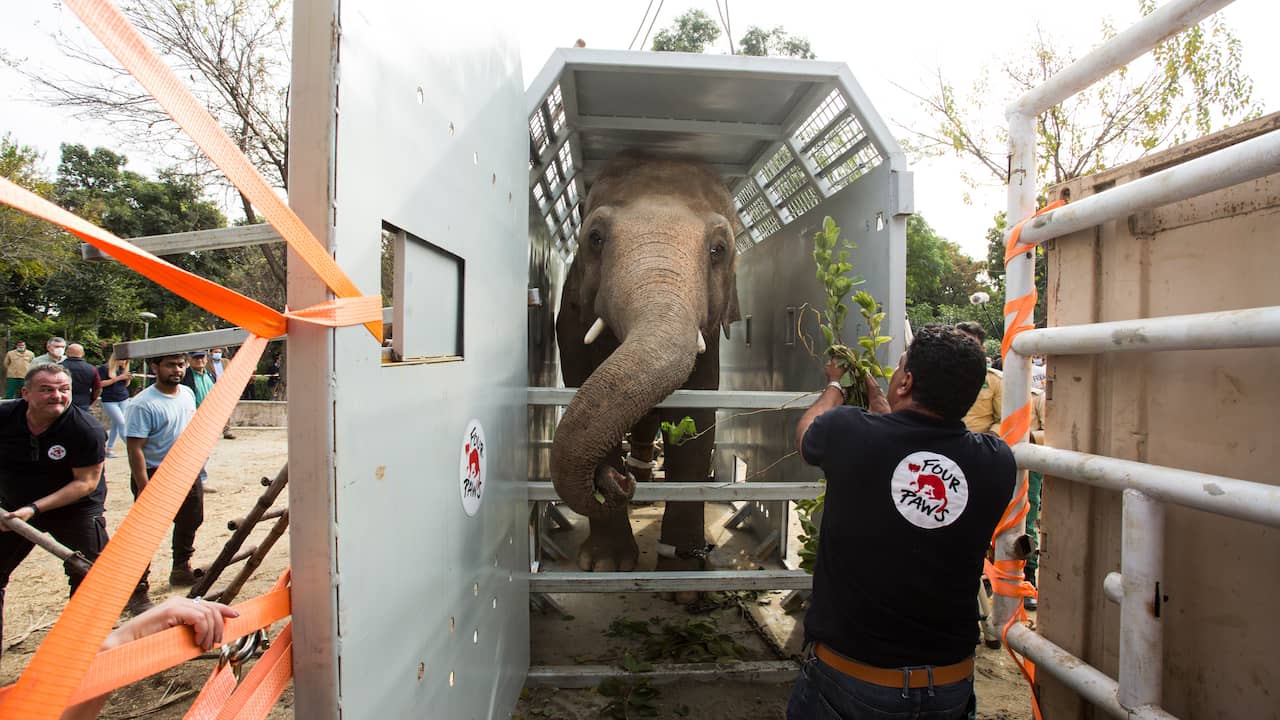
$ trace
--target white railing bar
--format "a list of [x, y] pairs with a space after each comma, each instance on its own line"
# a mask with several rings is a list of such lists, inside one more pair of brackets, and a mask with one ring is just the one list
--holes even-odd
[[1232, 0], [1172, 0], [1104, 44], [1026, 93], [1007, 108], [1006, 113], [1028, 116], [1034, 116], [1072, 96], [1149, 51], [1164, 40], [1194, 25], [1229, 4]]
[[1020, 238], [1023, 242], [1036, 244], [1095, 226], [1102, 222], [1126, 216], [1138, 210], [1149, 209], [1194, 197], [1280, 172], [1280, 130], [1275, 130], [1178, 165], [1082, 199], [1034, 218], [1023, 228]]
[[[807, 409], [818, 396], [818, 392], [777, 392], [763, 391], [677, 390], [655, 407], [734, 409]], [[528, 387], [528, 404], [538, 406], [567, 406], [578, 388]]]
[[1013, 343], [1013, 350], [1023, 355], [1067, 355], [1133, 351], [1220, 349], [1271, 347], [1280, 346], [1280, 306], [1266, 307], [1150, 318], [1031, 330], [1018, 334]]
[[1154, 498], [1199, 510], [1273, 527], [1280, 527], [1280, 486], [1273, 485], [1036, 445], [1021, 443], [1013, 448], [1019, 467], [1096, 486], [1115, 490], [1136, 489]]
[[1008, 631], [1006, 638], [1011, 648], [1034, 662], [1038, 668], [1049, 673], [1087, 700], [1115, 717], [1130, 720], [1178, 720], [1174, 717], [1159, 707], [1145, 706], [1127, 709], [1118, 702], [1117, 695], [1118, 685], [1115, 680], [1020, 623], [1015, 623]]
[[771, 661], [749, 661], [726, 663], [685, 663], [657, 664], [642, 673], [633, 673], [615, 665], [530, 666], [525, 681], [525, 687], [592, 688], [607, 679], [645, 679], [651, 686], [686, 681], [721, 682], [728, 680], [743, 682], [781, 683], [793, 681], [798, 673], [798, 665], [792, 661], [775, 660]]
[[[815, 482], [747, 482], [725, 483], [669, 482], [640, 482], [637, 486], [633, 501], [730, 501], [735, 500], [780, 501], [816, 498], [824, 489], [824, 484]], [[529, 481], [528, 486], [528, 500], [533, 501], [560, 501], [552, 482], [538, 481]]]
[[657, 592], [751, 590], [777, 590], [808, 589], [812, 588], [812, 576], [802, 570], [726, 570], [722, 571], [602, 572], [542, 572], [528, 576], [529, 591], [547, 593]]
[[1162, 697], [1163, 651], [1163, 629], [1160, 612], [1164, 558], [1165, 504], [1137, 490], [1130, 489], [1123, 492], [1121, 567], [1122, 599], [1120, 611], [1118, 691], [1117, 698], [1121, 706], [1130, 707], [1159, 704]]

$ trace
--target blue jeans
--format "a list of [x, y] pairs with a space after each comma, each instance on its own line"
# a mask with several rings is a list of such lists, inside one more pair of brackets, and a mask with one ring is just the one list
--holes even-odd
[[101, 402], [104, 413], [108, 416], [110, 423], [109, 435], [106, 444], [107, 450], [112, 450], [118, 438], [124, 436], [126, 417], [129, 400], [117, 402]]
[[975, 702], [972, 679], [932, 687], [916, 688], [887, 687], [865, 682], [848, 676], [827, 665], [810, 653], [804, 662], [788, 703], [786, 720], [949, 720], [969, 717]]

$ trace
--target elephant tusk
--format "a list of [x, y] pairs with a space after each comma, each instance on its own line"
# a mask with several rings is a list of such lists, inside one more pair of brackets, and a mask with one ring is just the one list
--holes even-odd
[[589, 329], [584, 338], [584, 344], [588, 345], [594, 342], [606, 327], [606, 326], [602, 318], [597, 318], [595, 322]]
[[698, 353], [701, 354], [706, 351], [706, 345], [704, 337], [701, 331], [699, 330], [697, 335], [697, 339]]

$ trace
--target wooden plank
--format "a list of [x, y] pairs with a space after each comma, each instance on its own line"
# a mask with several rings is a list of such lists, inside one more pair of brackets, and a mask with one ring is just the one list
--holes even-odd
[[646, 680], [653, 685], [669, 684], [677, 681], [718, 682], [728, 680], [765, 683], [787, 683], [795, 681], [799, 667], [792, 661], [745, 661], [734, 663], [706, 663], [656, 664], [649, 672], [633, 673], [615, 666], [603, 665], [560, 666], [531, 666], [526, 677], [525, 687], [551, 687], [567, 689], [593, 688], [606, 679]]
[[529, 591], [546, 593], [563, 592], [591, 593], [602, 592], [710, 591], [741, 590], [774, 590], [811, 589], [813, 577], [803, 570], [782, 570], [736, 571], [646, 572], [557, 572], [535, 573], [529, 577]]
[[[638, 484], [634, 501], [721, 501], [742, 500], [779, 501], [816, 498], [824, 489], [823, 483], [781, 482], [702, 483], [682, 482], [646, 482]], [[560, 499], [551, 482], [529, 482], [528, 487], [529, 501], [555, 501]]]

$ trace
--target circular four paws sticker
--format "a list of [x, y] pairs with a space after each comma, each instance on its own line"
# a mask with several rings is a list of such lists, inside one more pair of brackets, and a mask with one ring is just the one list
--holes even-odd
[[464, 435], [460, 459], [460, 489], [463, 508], [468, 516], [475, 516], [481, 505], [486, 478], [486, 448], [483, 428], [478, 420], [472, 420], [468, 424]]

